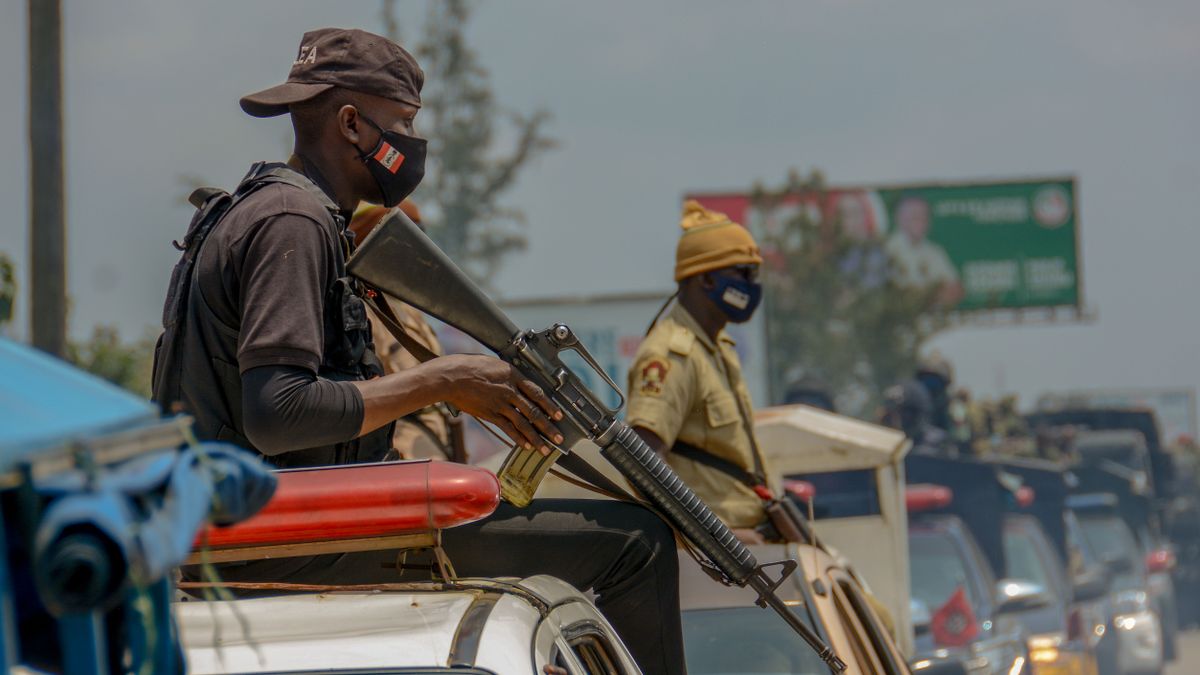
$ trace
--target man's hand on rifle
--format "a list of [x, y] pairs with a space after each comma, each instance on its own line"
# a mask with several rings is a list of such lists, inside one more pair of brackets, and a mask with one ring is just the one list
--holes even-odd
[[414, 368], [372, 379], [353, 383], [362, 395], [364, 411], [360, 436], [403, 416], [438, 402], [447, 402], [468, 414], [495, 425], [516, 442], [528, 448], [539, 448], [545, 455], [551, 452], [542, 435], [555, 443], [561, 443], [563, 439], [551, 420], [562, 420], [562, 414], [541, 388], [524, 377], [509, 364], [495, 357], [479, 355], [451, 355], [433, 359]]
[[557, 443], [564, 441], [551, 419], [562, 420], [562, 414], [540, 387], [524, 377], [508, 363], [494, 357], [475, 355], [453, 355], [437, 360], [449, 362], [445, 364], [456, 380], [448, 386], [451, 396], [446, 400], [466, 413], [494, 424], [513, 440], [528, 449], [538, 448], [544, 455], [551, 451], [542, 436]]

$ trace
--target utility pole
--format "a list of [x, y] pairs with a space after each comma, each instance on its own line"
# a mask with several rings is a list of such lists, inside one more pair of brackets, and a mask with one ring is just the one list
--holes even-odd
[[31, 335], [34, 346], [56, 356], [65, 355], [66, 331], [65, 201], [63, 152], [61, 0], [28, 0], [29, 44], [28, 72], [29, 92], [30, 204], [30, 232], [31, 252], [30, 279]]

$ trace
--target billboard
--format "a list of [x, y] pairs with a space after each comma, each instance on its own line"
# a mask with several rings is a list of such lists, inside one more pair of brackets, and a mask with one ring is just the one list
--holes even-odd
[[[886, 254], [888, 278], [901, 285], [940, 288], [952, 307], [960, 311], [1082, 306], [1075, 179], [1071, 177], [1007, 181], [922, 184], [875, 187], [838, 187], [786, 196], [767, 204], [746, 193], [698, 193], [687, 196], [748, 226], [763, 243], [768, 262], [779, 255], [768, 242], [786, 240], [782, 233], [801, 209], [813, 218], [837, 223], [851, 241], [877, 243]], [[863, 265], [863, 273], [878, 274], [878, 269]]]

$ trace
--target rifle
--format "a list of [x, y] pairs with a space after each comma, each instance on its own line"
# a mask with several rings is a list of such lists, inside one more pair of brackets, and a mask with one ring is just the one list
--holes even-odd
[[[601, 447], [601, 453], [641, 494], [705, 559], [706, 568], [721, 583], [751, 588], [758, 594], [757, 605], [776, 611], [837, 674], [845, 670], [845, 663], [776, 595], [776, 590], [798, 566], [794, 559], [760, 565], [750, 551], [711, 510], [633, 430], [616, 417], [625, 399], [614, 409], [606, 406], [562, 360], [563, 352], [573, 351], [620, 397], [620, 389], [602, 369], [568, 326], [560, 323], [541, 331], [521, 330], [406, 216], [397, 209], [365, 238], [346, 266], [352, 275], [465, 332], [538, 385], [564, 413], [558, 427], [565, 441], [548, 456], [518, 445], [511, 451], [498, 474], [504, 499], [518, 506], [528, 505], [547, 471], [562, 455], [587, 439]], [[766, 570], [779, 566], [779, 576], [773, 579]]]

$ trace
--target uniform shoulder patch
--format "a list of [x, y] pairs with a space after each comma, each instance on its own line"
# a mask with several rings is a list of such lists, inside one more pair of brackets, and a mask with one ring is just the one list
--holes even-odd
[[665, 380], [670, 368], [670, 361], [655, 358], [645, 363], [641, 368], [639, 372], [638, 389], [641, 394], [655, 396], [662, 395]]
[[679, 328], [673, 332], [668, 343], [669, 350], [684, 357], [690, 353], [695, 341], [695, 335], [687, 329]]

